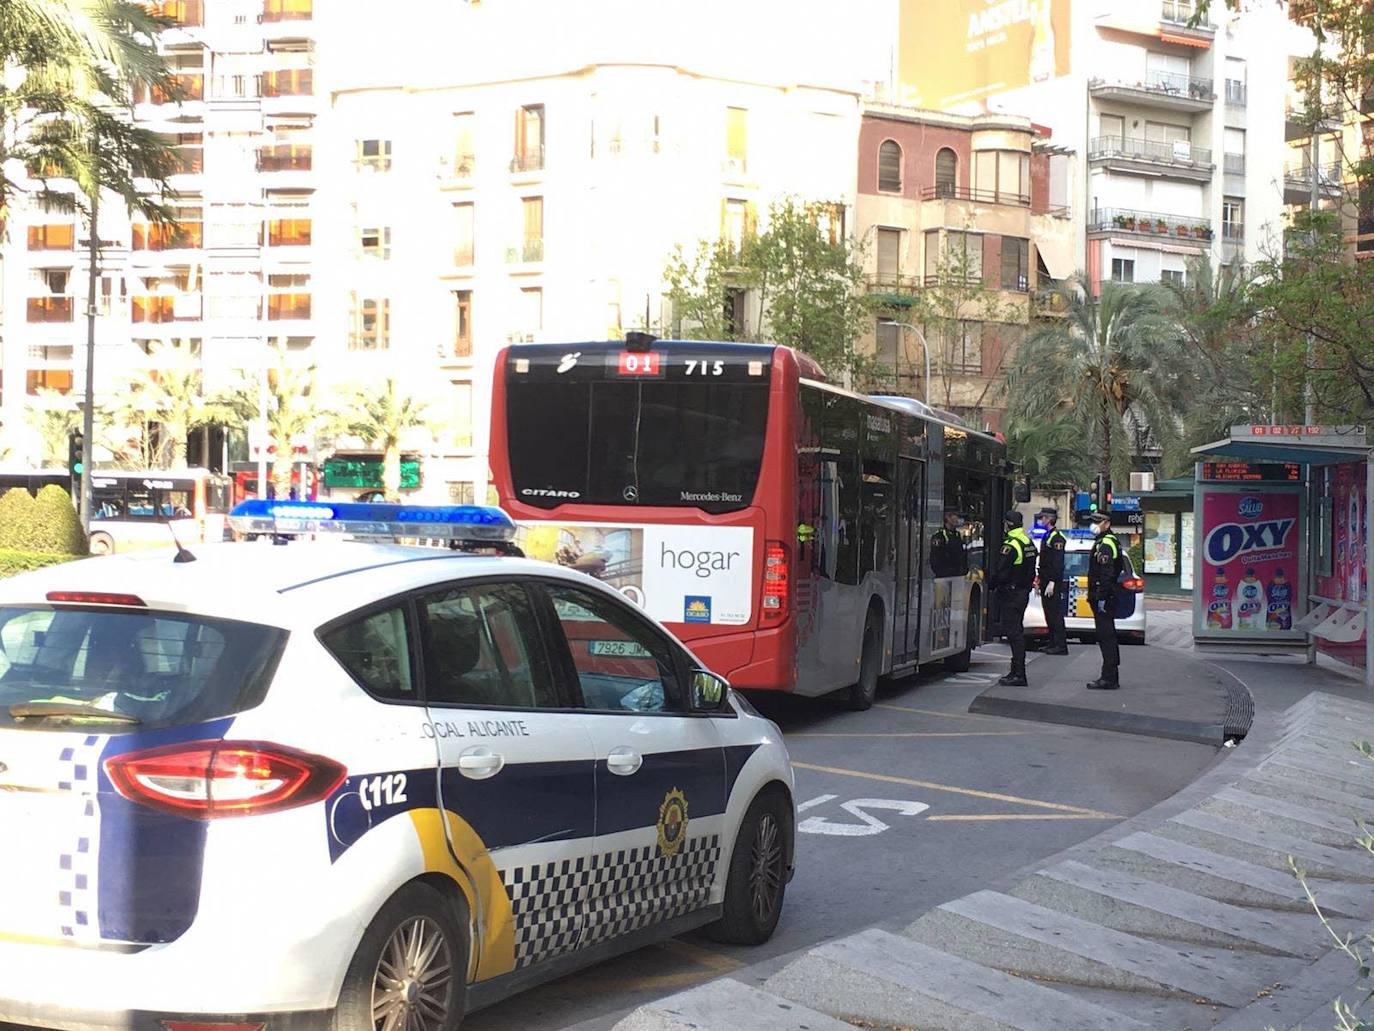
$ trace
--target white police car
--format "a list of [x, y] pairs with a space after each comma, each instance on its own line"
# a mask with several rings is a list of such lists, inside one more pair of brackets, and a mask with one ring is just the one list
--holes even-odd
[[[547, 564], [390, 543], [206, 544], [191, 555], [139, 554], [80, 561], [0, 582], [0, 891], [0, 1021], [41, 1028], [126, 1028], [152, 1031], [455, 1028], [465, 1012], [582, 965], [701, 925], [726, 942], [759, 943], [773, 933], [792, 867], [794, 807], [790, 764], [779, 732], [620, 594], [583, 575]], [[503, 551], [514, 527], [499, 509], [246, 502], [231, 516], [238, 530], [281, 535], [338, 530], [471, 540]]]
[[[1065, 629], [1067, 637], [1080, 639], [1086, 643], [1095, 643], [1096, 637], [1091, 605], [1088, 600], [1087, 585], [1090, 556], [1095, 539], [1091, 529], [1076, 527], [1066, 531], [1065, 564], [1065, 582], [1060, 589], [1061, 604], [1065, 605]], [[1144, 644], [1146, 632], [1146, 605], [1145, 582], [1123, 545], [1123, 571], [1118, 580], [1116, 623], [1118, 638], [1121, 643]], [[1028, 642], [1033, 644], [1047, 641], [1049, 633], [1042, 606], [1042, 600], [1038, 590], [1031, 593], [1023, 622]]]

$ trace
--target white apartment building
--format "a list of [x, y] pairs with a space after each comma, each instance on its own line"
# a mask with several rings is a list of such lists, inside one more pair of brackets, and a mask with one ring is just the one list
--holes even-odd
[[1208, 23], [1190, 26], [1195, 0], [1097, 0], [1073, 4], [1070, 74], [998, 94], [979, 107], [1027, 115], [1052, 130], [1052, 142], [1085, 157], [1087, 169], [1082, 196], [1072, 204], [1078, 226], [1076, 260], [1092, 281], [1157, 282], [1184, 278], [1190, 260], [1206, 251], [1215, 265], [1236, 260], [1252, 261], [1280, 246], [1285, 192], [1285, 95], [1290, 44], [1287, 17], [1281, 5], [1249, 5], [1239, 15], [1214, 2]]
[[[96, 294], [96, 401], [109, 401], [134, 368], [148, 363], [157, 341], [181, 341], [200, 356], [210, 387], [228, 383], [236, 370], [254, 369], [267, 360], [266, 341], [281, 341], [294, 350], [307, 352], [316, 336], [312, 303], [317, 249], [313, 246], [317, 93], [312, 0], [167, 0], [152, 5], [156, 12], [177, 20], [179, 27], [165, 31], [160, 44], [175, 72], [183, 98], [178, 104], [145, 92], [136, 97], [135, 118], [176, 140], [183, 170], [171, 179], [182, 229], [178, 232], [138, 222], [108, 198], [100, 210], [101, 259]], [[82, 396], [85, 372], [88, 231], [80, 219], [21, 203], [16, 206], [0, 261], [0, 438], [14, 461], [40, 462], [38, 442], [26, 423], [25, 411], [44, 388]]]
[[[818, 3], [740, 5], [711, 0], [674, 19], [627, 0], [570, 4], [545, 0], [512, 0], [497, 4], [420, 4], [406, 19], [429, 27], [423, 37], [398, 27], [326, 35], [321, 48], [332, 91], [331, 133], [317, 170], [327, 169], [320, 202], [331, 213], [317, 243], [340, 261], [315, 309], [321, 364], [345, 379], [400, 375], [432, 397], [443, 429], [426, 469], [425, 494], [457, 501], [486, 495], [490, 384], [496, 355], [504, 345], [525, 341], [603, 340], [643, 326], [667, 336], [674, 326], [664, 298], [664, 268], [675, 246], [740, 235], [773, 199], [788, 193], [853, 209], [863, 63], [846, 44], [814, 31], [825, 8]], [[728, 21], [734, 38], [768, 42], [727, 47], [718, 29]]]

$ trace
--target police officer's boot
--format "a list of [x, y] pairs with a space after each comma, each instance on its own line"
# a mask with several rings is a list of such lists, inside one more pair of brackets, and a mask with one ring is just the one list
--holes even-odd
[[1028, 686], [1028, 681], [1025, 674], [1024, 668], [1019, 670], [1013, 669], [1006, 675], [999, 679], [997, 683], [1002, 686]]
[[1120, 688], [1117, 671], [1114, 669], [1110, 671], [1104, 670], [1098, 679], [1086, 684], [1087, 689], [1096, 690], [1114, 690]]

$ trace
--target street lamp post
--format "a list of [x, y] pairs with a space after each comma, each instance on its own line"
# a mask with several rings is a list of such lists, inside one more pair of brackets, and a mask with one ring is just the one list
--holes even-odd
[[921, 343], [924, 362], [923, 401], [929, 408], [930, 370], [930, 357], [928, 344], [922, 331], [913, 325], [893, 319], [880, 319], [879, 323], [883, 325], [891, 325], [903, 330], [908, 330], [915, 334]]

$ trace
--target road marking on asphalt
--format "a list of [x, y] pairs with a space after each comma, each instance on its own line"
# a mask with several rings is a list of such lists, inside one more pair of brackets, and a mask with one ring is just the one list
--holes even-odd
[[1103, 819], [1123, 819], [1117, 815], [1089, 808], [961, 787], [914, 779], [800, 762], [793, 762], [792, 767], [796, 769], [862, 778], [885, 783], [892, 783], [1003, 802]]
[[956, 719], [975, 720], [999, 720], [1005, 718], [976, 714], [944, 711], [924, 708], [900, 705], [893, 703], [875, 703], [874, 708], [881, 708], [891, 710]]
[[824, 794], [811, 799], [796, 806], [796, 812], [800, 813], [806, 810], [833, 800], [839, 796], [832, 794]]
[[[906, 800], [877, 799], [865, 798], [846, 801], [839, 807], [858, 819], [859, 823], [837, 823], [818, 816], [810, 817], [800, 823], [796, 828], [799, 833], [822, 834], [836, 836], [869, 836], [879, 834], [890, 829], [890, 825], [866, 811], [872, 809], [893, 811], [904, 816], [917, 816], [929, 809], [927, 804]], [[832, 799], [836, 796], [821, 796]]]
[[794, 732], [786, 735], [787, 739], [804, 738], [949, 738], [1025, 736], [1035, 732], [1029, 731], [974, 731], [952, 732]]
[[951, 814], [933, 815], [926, 818], [930, 821], [965, 822], [1069, 820], [1116, 820], [1122, 818], [1108, 813], [1045, 813], [1041, 814]]

